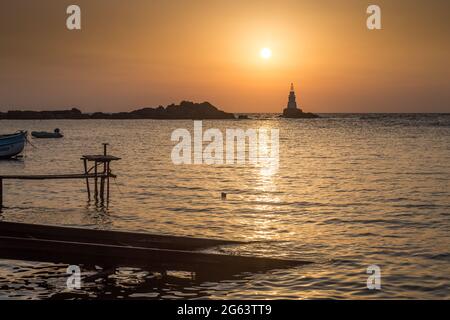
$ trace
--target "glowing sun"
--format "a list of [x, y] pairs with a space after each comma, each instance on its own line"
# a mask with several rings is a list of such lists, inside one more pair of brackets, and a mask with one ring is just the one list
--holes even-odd
[[261, 58], [266, 59], [266, 60], [271, 58], [272, 54], [272, 52], [270, 48], [263, 48], [262, 50], [261, 48], [260, 54]]

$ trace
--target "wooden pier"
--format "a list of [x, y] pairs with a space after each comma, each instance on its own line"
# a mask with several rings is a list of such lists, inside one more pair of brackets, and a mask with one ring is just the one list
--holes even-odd
[[[0, 259], [22, 260], [92, 266], [102, 266], [109, 270], [119, 267], [136, 267], [157, 272], [176, 271], [187, 271], [195, 274], [196, 279], [221, 279], [244, 272], [257, 272], [275, 269], [292, 267], [311, 263], [303, 261], [207, 253], [199, 250], [228, 246], [246, 245], [250, 242], [244, 242], [135, 233], [131, 232], [109, 231], [7, 222], [0, 222]], [[111, 173], [110, 163], [121, 159], [107, 154], [107, 144], [104, 144], [103, 155], [85, 155], [81, 157], [85, 171], [80, 174], [30, 175], [0, 175], [0, 212], [3, 205], [3, 180], [36, 180], [79, 179], [85, 180], [89, 201], [91, 197], [91, 188], [90, 181], [94, 180], [94, 196], [97, 202], [99, 196], [103, 203], [106, 189], [106, 199], [109, 200], [110, 190], [110, 178], [116, 176]]]
[[298, 266], [310, 263], [306, 261], [289, 260], [206, 253], [198, 250], [223, 246], [249, 244], [244, 242], [159, 235], [127, 232], [91, 230], [77, 228], [37, 225], [7, 222], [0, 222], [0, 259], [23, 260], [81, 265], [102, 266], [110, 269], [123, 266], [140, 268], [153, 271], [186, 271], [195, 273], [197, 279], [220, 279], [244, 272], [257, 272]]
[[[105, 184], [106, 186], [106, 200], [109, 201], [110, 193], [110, 177], [114, 178], [117, 176], [112, 173], [110, 165], [111, 162], [120, 160], [120, 158], [113, 156], [107, 154], [107, 148], [108, 144], [104, 143], [103, 146], [103, 154], [99, 155], [84, 155], [80, 158], [83, 160], [84, 169], [84, 173], [80, 174], [60, 174], [38, 175], [0, 175], [0, 213], [3, 207], [3, 190], [4, 192], [3, 180], [58, 180], [81, 179], [86, 181], [86, 188], [89, 202], [91, 200], [90, 179], [94, 181], [94, 197], [97, 202], [99, 198], [103, 202], [105, 199]], [[88, 168], [88, 163], [93, 163], [92, 167]]]

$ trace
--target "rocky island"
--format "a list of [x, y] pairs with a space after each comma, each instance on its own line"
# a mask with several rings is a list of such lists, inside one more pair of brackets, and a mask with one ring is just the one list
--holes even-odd
[[35, 119], [41, 120], [48, 119], [191, 119], [195, 120], [212, 119], [235, 119], [234, 114], [225, 112], [220, 110], [208, 102], [198, 103], [187, 101], [182, 101], [179, 105], [173, 104], [166, 107], [160, 106], [156, 108], [143, 108], [129, 112], [109, 113], [98, 112], [90, 114], [88, 113], [82, 113], [78, 108], [72, 108], [71, 110], [53, 111], [9, 111], [5, 113], [0, 113], [0, 119], [28, 120]]
[[281, 117], [286, 118], [297, 118], [310, 119], [319, 118], [319, 116], [313, 113], [305, 112], [304, 113], [301, 109], [297, 109], [293, 110], [287, 108], [283, 110], [283, 115], [282, 113]]
[[289, 93], [288, 103], [287, 107], [283, 110], [283, 115], [282, 113], [281, 117], [286, 118], [305, 118], [303, 119], [319, 118], [319, 116], [315, 114], [311, 113], [306, 113], [301, 110], [303, 109], [298, 108], [297, 105], [296, 101], [296, 97], [293, 84], [291, 84], [290, 95]]

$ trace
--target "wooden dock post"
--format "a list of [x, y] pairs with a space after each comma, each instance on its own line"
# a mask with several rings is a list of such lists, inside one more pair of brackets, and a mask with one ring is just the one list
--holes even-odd
[[[102, 202], [104, 201], [105, 183], [106, 176], [107, 172], [107, 161], [103, 162], [103, 172], [100, 183], [100, 197]], [[110, 144], [106, 143], [102, 143], [103, 147], [103, 156], [106, 157], [107, 155], [107, 146]]]
[[[104, 173], [106, 173], [107, 187], [107, 203], [109, 200], [109, 187], [110, 183], [109, 178], [110, 180], [110, 175], [109, 162], [104, 162]], [[109, 143], [103, 143], [104, 151], [104, 155], [106, 158], [107, 154], [107, 145], [108, 147]]]
[[88, 175], [87, 160], [88, 159], [83, 159], [85, 175], [86, 175], [86, 184], [88, 196], [88, 201], [92, 200], [91, 199], [90, 194], [90, 190], [89, 179], [87, 175]]
[[104, 184], [105, 180], [104, 176], [105, 172], [103, 170], [102, 176], [100, 178], [100, 199], [102, 203], [104, 200]]
[[94, 167], [94, 172], [95, 176], [94, 180], [95, 184], [94, 191], [95, 200], [97, 201], [98, 197], [98, 179], [97, 177], [98, 173], [97, 166], [97, 162], [95, 162]]
[[111, 175], [110, 168], [110, 164], [108, 161], [107, 166], [107, 202], [109, 202], [110, 190], [110, 173]]

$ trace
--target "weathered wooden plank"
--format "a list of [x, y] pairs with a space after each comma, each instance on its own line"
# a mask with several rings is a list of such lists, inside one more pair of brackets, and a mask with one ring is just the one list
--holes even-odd
[[226, 245], [236, 245], [246, 243], [237, 241], [195, 238], [178, 236], [158, 235], [142, 233], [119, 231], [97, 230], [81, 228], [54, 226], [31, 224], [8, 222], [0, 222], [0, 236], [49, 240], [76, 242], [105, 244], [127, 246], [180, 250], [195, 250]]
[[257, 272], [297, 266], [310, 263], [305, 261], [285, 260], [227, 255], [211, 254], [189, 251], [119, 246], [111, 245], [73, 242], [9, 237], [0, 236], [0, 257], [6, 259], [14, 259], [47, 262], [75, 264], [80, 265], [84, 264], [116, 267], [120, 266], [137, 267], [153, 271], [168, 270], [174, 270], [195, 272], [199, 276], [218, 277], [245, 272]]
[[106, 177], [106, 174], [101, 173], [96, 175], [94, 174], [64, 174], [42, 175], [0, 175], [0, 179], [9, 180], [42, 180], [63, 179], [82, 179], [100, 177]]
[[85, 159], [89, 161], [106, 162], [112, 161], [116, 161], [121, 160], [121, 158], [109, 155], [83, 155], [81, 159]]

